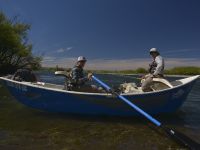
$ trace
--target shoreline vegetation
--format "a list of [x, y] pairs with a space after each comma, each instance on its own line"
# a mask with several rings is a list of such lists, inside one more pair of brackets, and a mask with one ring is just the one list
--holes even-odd
[[22, 68], [29, 66], [30, 66], [35, 70], [40, 68], [41, 66], [42, 57], [36, 56], [32, 53], [32, 48], [33, 46], [29, 40], [28, 35], [31, 28], [31, 25], [23, 22], [22, 20], [21, 22], [18, 16], [11, 18], [7, 17], [0, 9], [0, 75], [13, 74], [17, 69]]
[[[192, 67], [188, 66], [190, 67], [175, 67], [170, 69], [166, 69], [165, 72], [166, 75], [200, 75], [200, 67]], [[101, 74], [123, 74], [127, 75], [136, 74], [146, 74], [149, 72], [146, 69], [142, 68], [138, 68], [134, 70], [86, 70], [86, 72], [91, 72]], [[72, 69], [70, 68], [60, 68], [58, 66], [54, 67], [42, 67], [41, 71], [53, 71], [51, 72], [60, 70], [63, 71], [61, 70], [69, 71]]]

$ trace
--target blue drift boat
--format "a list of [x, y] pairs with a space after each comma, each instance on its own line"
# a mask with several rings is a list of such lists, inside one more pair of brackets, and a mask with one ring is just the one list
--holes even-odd
[[[60, 85], [45, 83], [37, 82], [39, 83], [21, 82], [15, 81], [10, 79], [6, 77], [0, 77], [0, 80], [3, 84], [17, 100], [25, 105], [29, 106], [33, 108], [51, 112], [72, 113], [76, 114], [99, 115], [108, 115], [127, 116], [131, 116], [138, 115], [138, 113], [127, 105], [118, 99], [114, 96], [108, 93], [92, 93], [69, 91], [63, 90], [64, 86]], [[200, 76], [194, 76], [174, 81], [169, 83], [169, 88], [156, 89], [150, 92], [143, 92], [137, 87], [138, 91], [127, 93], [121, 94], [130, 100], [135, 104], [150, 114], [154, 114], [169, 113], [175, 112], [183, 103], [185, 101], [195, 82]]]

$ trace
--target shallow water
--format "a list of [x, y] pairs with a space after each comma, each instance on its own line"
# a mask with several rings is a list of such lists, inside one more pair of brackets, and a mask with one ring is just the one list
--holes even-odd
[[[5, 88], [0, 85], [0, 149], [6, 150], [14, 149], [21, 150], [25, 149], [42, 150], [83, 150], [87, 149], [103, 150], [111, 149], [115, 150], [150, 149], [156, 150], [165, 149], [182, 149], [182, 147], [170, 139], [161, 131], [159, 131], [147, 121], [142, 118], [128, 117], [129, 118], [119, 117], [111, 117], [103, 116], [99, 117], [91, 116], [84, 116], [61, 114], [54, 114], [40, 111], [29, 108], [17, 102], [9, 93]], [[184, 133], [199, 142], [200, 142], [200, 78], [194, 86], [186, 101], [179, 111], [171, 115], [166, 116], [156, 116], [159, 120], [168, 126], [176, 129]], [[103, 80], [113, 86], [118, 85], [123, 82], [139, 82], [132, 76], [108, 75], [97, 75]], [[41, 81], [50, 82], [52, 83], [63, 84], [63, 77], [56, 77], [50, 73], [40, 73], [40, 77]], [[171, 81], [177, 78], [170, 78]]]

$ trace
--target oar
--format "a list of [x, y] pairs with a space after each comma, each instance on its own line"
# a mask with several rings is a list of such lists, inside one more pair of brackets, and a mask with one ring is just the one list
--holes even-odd
[[179, 132], [172, 129], [166, 127], [160, 122], [147, 113], [137, 106], [128, 100], [128, 99], [121, 95], [117, 93], [113, 90], [106, 84], [97, 78], [98, 77], [92, 76], [92, 78], [102, 86], [109, 92], [115, 95], [120, 99], [130, 106], [135, 110], [138, 112], [150, 121], [155, 125], [160, 128], [164, 131], [171, 137], [176, 141], [183, 145], [184, 146], [192, 150], [200, 150], [200, 144], [194, 141], [185, 135]]

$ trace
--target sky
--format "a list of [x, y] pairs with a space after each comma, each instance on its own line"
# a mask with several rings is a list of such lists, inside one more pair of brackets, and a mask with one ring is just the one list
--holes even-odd
[[77, 57], [82, 55], [88, 58], [87, 69], [110, 69], [115, 70], [130, 69], [134, 69], [138, 67], [147, 67], [151, 59], [149, 55], [149, 49], [153, 47], [157, 48], [165, 59], [166, 67], [169, 68], [176, 66], [200, 66], [200, 1], [198, 0], [42, 0], [38, 1], [34, 0], [0, 0], [0, 10], [10, 17], [18, 16], [21, 21], [31, 24], [31, 29], [29, 33], [29, 42], [33, 44], [33, 54], [43, 56], [43, 66], [53, 66], [58, 65], [64, 67], [72, 67], [76, 61]]

